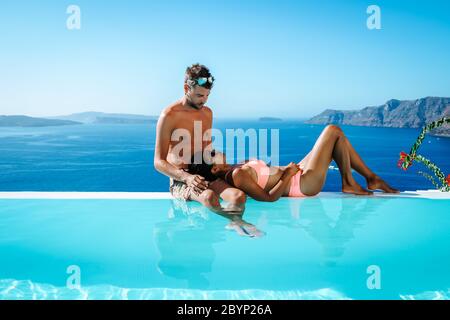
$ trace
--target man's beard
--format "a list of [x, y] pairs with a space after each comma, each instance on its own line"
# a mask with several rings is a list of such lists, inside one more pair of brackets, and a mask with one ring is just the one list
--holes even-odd
[[195, 109], [199, 110], [200, 109], [204, 106], [203, 105], [199, 106], [195, 104], [188, 98], [186, 99], [188, 104], [188, 105]]

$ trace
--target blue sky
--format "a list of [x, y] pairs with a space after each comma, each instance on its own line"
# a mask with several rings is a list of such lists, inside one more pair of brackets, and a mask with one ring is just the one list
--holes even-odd
[[[196, 62], [208, 64], [217, 80], [209, 102], [217, 117], [248, 117], [271, 116], [303, 118], [312, 116], [328, 108], [353, 109], [382, 104], [390, 98], [412, 99], [428, 96], [450, 96], [450, 1], [351, 1], [244, 1], [100, 1], [35, 1], [7, 0], [0, 3], [0, 114], [58, 115], [89, 110], [157, 115], [162, 108], [182, 96], [183, 74], [187, 65]], [[81, 30], [71, 31], [66, 28], [66, 8], [73, 3], [81, 8]], [[375, 3], [381, 8], [382, 30], [370, 30], [366, 27], [367, 7]]]

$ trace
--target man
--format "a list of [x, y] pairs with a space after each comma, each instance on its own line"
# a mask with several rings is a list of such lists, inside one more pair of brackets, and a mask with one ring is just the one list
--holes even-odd
[[[219, 201], [219, 197], [228, 202], [234, 211], [242, 211], [245, 205], [246, 197], [242, 191], [230, 186], [222, 180], [217, 180], [209, 184], [202, 176], [192, 175], [185, 171], [189, 164], [194, 152], [203, 151], [212, 144], [210, 137], [204, 141], [205, 133], [211, 130], [213, 114], [211, 109], [206, 105], [214, 80], [208, 68], [199, 64], [194, 64], [186, 69], [184, 88], [185, 96], [178, 101], [164, 109], [161, 114], [157, 126], [157, 130], [154, 163], [156, 170], [170, 178], [170, 192], [177, 199], [198, 201], [212, 210], [220, 212], [221, 208]], [[190, 148], [183, 148], [180, 153], [178, 143]], [[199, 123], [202, 131], [198, 132]], [[179, 140], [182, 135], [182, 141]]]

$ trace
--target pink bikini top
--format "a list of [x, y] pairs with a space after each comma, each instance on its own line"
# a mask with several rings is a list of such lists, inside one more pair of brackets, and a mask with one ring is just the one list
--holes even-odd
[[257, 184], [263, 189], [265, 188], [268, 182], [270, 175], [270, 169], [264, 161], [258, 160], [251, 160], [245, 164], [249, 166], [255, 170], [257, 175]]

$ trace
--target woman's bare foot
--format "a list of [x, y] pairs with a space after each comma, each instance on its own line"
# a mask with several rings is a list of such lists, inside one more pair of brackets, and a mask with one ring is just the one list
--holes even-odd
[[367, 188], [370, 190], [381, 190], [385, 192], [386, 193], [399, 193], [400, 191], [396, 189], [391, 187], [383, 180], [378, 176], [373, 176], [375, 177], [369, 178], [367, 180]]
[[342, 192], [345, 193], [353, 194], [358, 195], [371, 195], [374, 193], [366, 190], [362, 187], [354, 180], [352, 181], [346, 182], [348, 181], [343, 181], [342, 186]]

